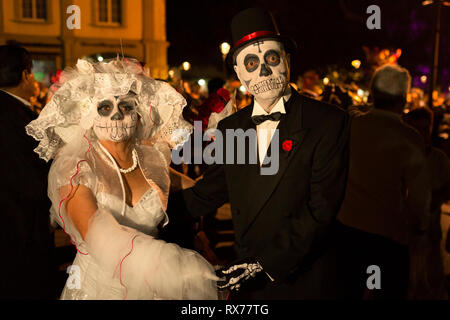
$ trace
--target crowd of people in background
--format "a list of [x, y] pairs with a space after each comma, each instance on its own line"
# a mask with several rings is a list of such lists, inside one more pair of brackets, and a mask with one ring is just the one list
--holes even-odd
[[[397, 66], [388, 66], [374, 75], [370, 88], [371, 94], [369, 102], [356, 104], [347, 90], [336, 84], [323, 85], [316, 70], [307, 70], [292, 87], [312, 99], [318, 99], [348, 110], [353, 119], [350, 147], [351, 151], [349, 179], [346, 198], [338, 218], [342, 226], [342, 246], [349, 249], [342, 253], [347, 264], [343, 268], [353, 265], [345, 273], [357, 273], [356, 282], [348, 282], [349, 296], [370, 298], [370, 294], [364, 289], [367, 273], [353, 269], [358, 266], [378, 263], [388, 270], [383, 285], [389, 287], [387, 298], [405, 297], [409, 279], [426, 269], [427, 278], [423, 280], [425, 298], [445, 298], [449, 288], [449, 274], [445, 275], [443, 264], [443, 248], [450, 250], [449, 237], [441, 232], [441, 206], [450, 200], [450, 96], [433, 95], [433, 109], [427, 108], [430, 97], [418, 88], [410, 88], [411, 80], [408, 71]], [[17, 256], [17, 245], [31, 252], [46, 253], [50, 255], [52, 248], [48, 241], [49, 233], [37, 240], [27, 238], [31, 229], [41, 227], [41, 236], [47, 227], [46, 202], [38, 205], [45, 197], [46, 168], [33, 152], [34, 141], [19, 130], [39, 114], [49, 100], [50, 88], [33, 80], [31, 61], [25, 49], [17, 49], [12, 55], [9, 47], [3, 46], [0, 51], [0, 70], [6, 70], [4, 63], [11, 64], [10, 73], [0, 72], [1, 112], [5, 114], [1, 138], [1, 145], [11, 161], [0, 166], [10, 172], [17, 171], [15, 177], [5, 171], [4, 177], [12, 177], [7, 183], [10, 187], [9, 193], [2, 196], [2, 204], [20, 211], [15, 207], [17, 203], [29, 202], [29, 208], [23, 210], [23, 218], [14, 220], [18, 225], [25, 222], [30, 210], [36, 213], [33, 221], [24, 225], [23, 244], [17, 242], [21, 235], [2, 233], [4, 251], [20, 260], [21, 269], [15, 269], [17, 264], [3, 272], [21, 272], [25, 274], [35, 267], [33, 257]], [[195, 81], [172, 78], [167, 80], [185, 97], [187, 103], [183, 115], [188, 122], [201, 121], [203, 132], [208, 128], [208, 122], [212, 113], [220, 113], [231, 100], [235, 112], [251, 103], [251, 96], [240, 90], [241, 85], [235, 78], [225, 79], [215, 78], [209, 80], [206, 91]], [[185, 164], [174, 168], [194, 180], [199, 179], [206, 166]], [[8, 120], [6, 106], [20, 100], [21, 115], [15, 123]], [[10, 155], [14, 150], [9, 139], [14, 136], [21, 142], [28, 140], [29, 154], [25, 155], [22, 150], [17, 150], [17, 154]], [[405, 226], [401, 224], [405, 208], [416, 212], [417, 226]], [[407, 228], [417, 228], [417, 238], [412, 240], [406, 238]], [[54, 283], [45, 278], [35, 279], [32, 286], [41, 287], [41, 283]], [[15, 168], [16, 159], [25, 158], [23, 162], [29, 164], [28, 169], [22, 166]], [[42, 186], [25, 184], [38, 180], [42, 181]], [[208, 244], [205, 240], [200, 247], [209, 252]], [[12, 222], [6, 217], [2, 217], [3, 226]], [[39, 167], [40, 173], [23, 171]], [[13, 284], [5, 293], [14, 293]], [[429, 216], [421, 215], [423, 211], [429, 212]], [[442, 244], [442, 239], [447, 239], [447, 244]], [[28, 277], [23, 281], [29, 281], [34, 277]], [[55, 292], [49, 292], [47, 298]]]

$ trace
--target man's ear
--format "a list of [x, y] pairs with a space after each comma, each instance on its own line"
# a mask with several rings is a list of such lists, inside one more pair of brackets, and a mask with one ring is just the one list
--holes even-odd
[[21, 81], [24, 82], [28, 81], [29, 75], [29, 74], [28, 70], [23, 70], [22, 73]]
[[239, 78], [238, 69], [237, 65], [234, 65], [233, 68], [237, 76], [238, 76]]
[[234, 65], [233, 67], [238, 79], [241, 81], [241, 78], [239, 68], [238, 69], [237, 65]]
[[31, 79], [29, 78], [33, 76], [33, 74], [31, 72], [25, 69], [24, 71], [23, 69], [22, 76], [22, 81], [28, 81]]

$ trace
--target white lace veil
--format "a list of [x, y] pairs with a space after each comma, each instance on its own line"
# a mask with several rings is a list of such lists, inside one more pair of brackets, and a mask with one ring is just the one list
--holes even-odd
[[107, 63], [100, 63], [92, 64], [84, 60], [79, 60], [75, 68], [66, 68], [60, 77], [60, 81], [51, 88], [54, 94], [37, 119], [31, 122], [26, 128], [27, 133], [40, 142], [35, 150], [41, 158], [47, 161], [55, 157], [56, 153], [65, 145], [78, 145], [84, 143], [84, 135], [92, 142], [97, 139], [92, 129], [94, 120], [97, 115], [97, 102], [105, 96], [115, 96], [126, 95], [130, 90], [138, 95], [137, 111], [140, 116], [140, 124], [136, 138], [140, 140], [150, 139], [155, 142], [167, 142], [172, 148], [182, 144], [187, 140], [192, 129], [191, 125], [182, 119], [182, 110], [186, 103], [185, 99], [168, 84], [162, 81], [155, 80], [147, 76], [144, 69], [138, 62], [127, 59], [122, 60], [118, 59]]
[[212, 112], [209, 118], [208, 125], [207, 129], [217, 129], [218, 125], [219, 122], [232, 114], [236, 112], [235, 108], [233, 104], [233, 99], [230, 99], [230, 100], [226, 105], [222, 111], [218, 113], [214, 112]]

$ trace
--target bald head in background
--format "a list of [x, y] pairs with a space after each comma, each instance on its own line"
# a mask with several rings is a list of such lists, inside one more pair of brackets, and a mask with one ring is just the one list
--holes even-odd
[[386, 65], [377, 69], [374, 74], [371, 83], [371, 91], [374, 101], [374, 107], [387, 110], [402, 114], [406, 101], [406, 97], [410, 87], [411, 77], [408, 70], [396, 65]]

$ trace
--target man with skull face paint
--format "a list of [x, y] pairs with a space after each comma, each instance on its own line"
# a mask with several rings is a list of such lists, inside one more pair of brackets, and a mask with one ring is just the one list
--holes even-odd
[[[218, 275], [223, 279], [218, 288], [231, 289], [232, 298], [259, 299], [315, 299], [336, 297], [335, 251], [332, 247], [336, 217], [344, 197], [348, 166], [348, 134], [349, 120], [345, 112], [330, 105], [301, 96], [289, 86], [289, 54], [295, 51], [295, 42], [290, 38], [280, 35], [270, 13], [260, 8], [251, 8], [238, 13], [231, 22], [234, 45], [227, 58], [243, 85], [255, 98], [251, 105], [220, 121], [218, 127], [224, 137], [224, 147], [227, 143], [226, 129], [256, 130], [257, 134], [257, 147], [249, 140], [245, 145], [246, 155], [257, 150], [259, 163], [232, 164], [212, 164], [195, 187], [183, 191], [183, 198], [193, 216], [202, 216], [230, 201], [235, 232], [235, 246], [239, 260], [219, 271]], [[261, 175], [269, 154], [279, 153], [279, 170], [273, 175]]]

